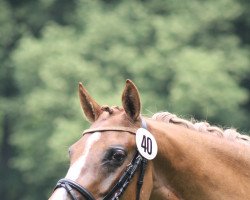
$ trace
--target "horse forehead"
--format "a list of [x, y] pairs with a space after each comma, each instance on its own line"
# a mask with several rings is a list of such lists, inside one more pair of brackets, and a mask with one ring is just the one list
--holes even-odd
[[109, 149], [110, 147], [117, 146], [122, 146], [125, 148], [129, 149], [135, 145], [135, 136], [132, 134], [119, 131], [97, 131], [93, 133], [87, 133], [88, 137], [84, 138], [85, 136], [82, 137], [74, 146], [73, 151], [75, 152], [72, 161], [79, 158], [80, 156], [85, 155], [91, 154], [97, 156], [99, 156], [103, 154], [105, 150]]
[[96, 132], [92, 134], [87, 138], [86, 144], [82, 152], [75, 158], [70, 167], [66, 176], [66, 178], [68, 178], [72, 180], [76, 180], [80, 175], [82, 170], [82, 168], [84, 168], [87, 162], [88, 154], [89, 156], [90, 151], [94, 145], [101, 137], [101, 133], [100, 132]]
[[80, 154], [81, 155], [86, 153], [86, 151], [89, 151], [92, 147], [93, 146], [100, 140], [101, 140], [101, 137], [103, 137], [101, 132], [96, 131], [96, 132], [89, 134], [83, 135], [83, 137], [79, 140], [71, 147], [70, 148], [70, 149], [74, 149], [74, 151], [76, 154]]
[[[96, 151], [98, 149], [103, 149], [107, 147], [108, 146], [118, 144], [122, 144], [126, 145], [129, 141], [130, 144], [132, 140], [133, 141], [133, 137], [134, 136], [129, 133], [127, 134], [123, 132], [117, 131], [98, 131], [98, 127], [97, 129], [96, 127], [97, 131], [93, 133], [88, 133], [85, 135], [79, 140], [71, 147], [70, 146], [70, 150], [73, 150], [74, 154], [74, 156], [78, 157], [84, 154], [89, 153], [92, 151]], [[101, 128], [103, 127], [102, 125]], [[131, 138], [132, 135], [132, 139]]]

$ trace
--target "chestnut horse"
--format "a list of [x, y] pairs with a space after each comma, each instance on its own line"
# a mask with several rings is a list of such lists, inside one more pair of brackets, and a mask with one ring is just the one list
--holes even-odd
[[[202, 129], [199, 124], [186, 123], [175, 116], [169, 117], [168, 113], [156, 114], [152, 119], [140, 116], [141, 106], [138, 90], [131, 80], [127, 80], [122, 96], [122, 102], [123, 108], [118, 107], [100, 106], [88, 93], [80, 82], [79, 87], [79, 93], [81, 106], [87, 118], [91, 123], [90, 129], [86, 130], [81, 138], [69, 148], [70, 166], [65, 178], [58, 181], [50, 200], [84, 199], [91, 200], [111, 199], [140, 200], [250, 200], [250, 140], [248, 136], [237, 134], [224, 134], [204, 122]], [[158, 151], [156, 157], [150, 160], [139, 152], [139, 148], [136, 142], [138, 131], [147, 129], [157, 141]], [[203, 128], [211, 129], [210, 133]]]

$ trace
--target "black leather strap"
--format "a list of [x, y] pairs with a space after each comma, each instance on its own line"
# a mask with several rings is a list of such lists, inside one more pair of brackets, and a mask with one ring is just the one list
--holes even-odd
[[78, 200], [77, 199], [73, 193], [72, 192], [72, 188], [79, 192], [81, 195], [85, 197], [89, 200], [95, 200], [95, 199], [91, 193], [86, 189], [76, 182], [72, 180], [64, 178], [65, 179], [60, 179], [57, 184], [54, 190], [56, 190], [58, 188], [62, 187], [66, 189], [66, 190], [74, 200]]
[[119, 198], [124, 192], [134, 175], [137, 170], [139, 167], [141, 163], [143, 158], [142, 157], [139, 153], [138, 151], [137, 151], [132, 161], [125, 172], [124, 173], [119, 180], [113, 187], [109, 193], [105, 196], [103, 200], [114, 200], [119, 199]]
[[140, 198], [140, 194], [143, 183], [144, 177], [145, 174], [148, 161], [147, 159], [143, 158], [142, 159], [140, 167], [140, 169], [141, 167], [140, 172], [137, 183], [137, 187], [136, 200], [139, 200]]

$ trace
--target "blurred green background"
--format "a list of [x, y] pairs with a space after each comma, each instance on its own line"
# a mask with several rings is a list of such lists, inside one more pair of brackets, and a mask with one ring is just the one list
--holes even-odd
[[203, 119], [213, 124], [225, 127], [235, 127], [241, 132], [249, 134], [250, 100], [250, 0], [191, 0], [187, 1], [175, 0], [98, 0], [93, 1], [79, 0], [0, 0], [0, 136], [0, 200], [40, 200], [48, 198], [57, 180], [65, 175], [69, 165], [67, 153], [68, 147], [81, 136], [81, 131], [89, 126], [84, 120], [79, 104], [77, 92], [78, 82], [81, 80], [100, 104], [121, 105], [121, 93], [126, 79], [130, 78], [135, 82], [140, 90], [144, 114], [149, 116], [158, 111], [167, 110], [187, 118]]

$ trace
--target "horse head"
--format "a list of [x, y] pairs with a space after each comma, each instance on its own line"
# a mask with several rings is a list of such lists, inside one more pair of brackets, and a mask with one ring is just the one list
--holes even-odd
[[149, 199], [153, 183], [153, 179], [151, 169], [152, 165], [138, 153], [136, 146], [135, 137], [136, 130], [142, 127], [142, 119], [140, 114], [141, 106], [138, 90], [131, 80], [127, 80], [122, 96], [122, 108], [115, 106], [100, 106], [89, 94], [80, 82], [79, 85], [79, 94], [81, 107], [87, 119], [91, 124], [90, 128], [84, 131], [83, 136], [69, 148], [70, 166], [65, 178], [58, 182], [50, 200], [63, 199], [86, 199], [90, 200], [99, 199], [140, 199]]

